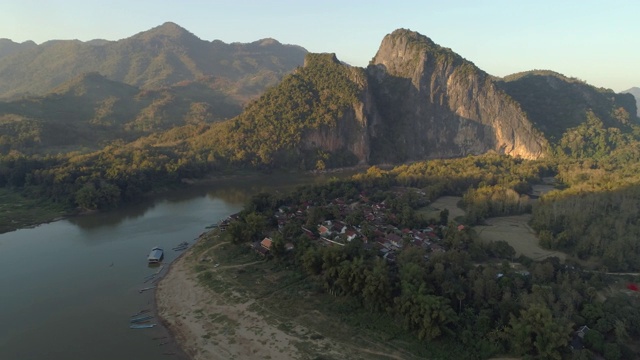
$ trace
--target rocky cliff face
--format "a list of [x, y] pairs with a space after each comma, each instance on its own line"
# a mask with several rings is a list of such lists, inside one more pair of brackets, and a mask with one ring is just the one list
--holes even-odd
[[357, 91], [356, 99], [343, 111], [341, 116], [331, 124], [309, 129], [304, 133], [301, 143], [304, 152], [318, 148], [328, 153], [348, 155], [360, 164], [365, 164], [369, 162], [370, 152], [370, 143], [372, 124], [379, 120], [377, 109], [371, 105], [375, 103], [370, 92], [366, 75], [362, 69], [347, 66], [340, 63], [334, 54], [310, 54], [305, 60], [305, 66], [317, 66], [319, 62], [331, 62], [333, 66], [346, 67], [342, 73], [354, 86]]
[[[397, 30], [384, 38], [378, 52], [367, 69], [375, 101], [383, 119], [374, 125], [372, 133], [372, 161], [398, 161], [430, 158], [462, 156], [483, 153], [491, 150], [509, 155], [532, 159], [543, 157], [547, 144], [542, 134], [535, 130], [519, 106], [499, 89], [495, 85], [488, 75], [449, 49], [440, 47], [425, 36], [406, 30]], [[393, 147], [396, 151], [390, 152]]]

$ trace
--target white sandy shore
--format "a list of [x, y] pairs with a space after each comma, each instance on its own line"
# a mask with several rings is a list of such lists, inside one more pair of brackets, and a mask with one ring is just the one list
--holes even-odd
[[174, 262], [165, 277], [159, 282], [156, 293], [157, 311], [162, 319], [184, 351], [194, 360], [263, 359], [300, 359], [297, 348], [291, 343], [298, 340], [266, 322], [262, 316], [248, 309], [252, 302], [227, 304], [227, 300], [210, 290], [200, 285], [193, 270], [194, 262], [186, 253]]
[[[199, 283], [195, 270], [199, 258], [214, 256], [213, 252], [224, 243], [219, 243], [200, 254], [193, 254], [193, 247], [172, 263], [167, 273], [158, 284], [155, 293], [158, 316], [174, 337], [177, 344], [192, 360], [245, 360], [260, 359], [283, 360], [293, 359], [308, 360], [323, 356], [336, 359], [347, 359], [356, 360], [373, 359], [413, 360], [418, 358], [398, 348], [392, 349], [382, 343], [371, 342], [371, 346], [358, 346], [350, 339], [340, 338], [338, 334], [320, 333], [303, 325], [295, 318], [280, 319], [287, 323], [284, 331], [277, 327], [280, 320], [274, 320], [271, 316], [279, 317], [263, 306], [277, 306], [277, 304], [261, 304], [252, 299], [240, 296], [229, 297], [215, 292]], [[214, 276], [224, 281], [224, 276], [229, 276], [228, 269], [252, 266], [255, 262], [245, 264], [222, 266], [217, 267], [208, 265]], [[308, 316], [318, 316], [318, 321], [324, 315], [313, 313]], [[268, 319], [265, 312], [270, 314]], [[307, 336], [313, 334], [321, 336]]]

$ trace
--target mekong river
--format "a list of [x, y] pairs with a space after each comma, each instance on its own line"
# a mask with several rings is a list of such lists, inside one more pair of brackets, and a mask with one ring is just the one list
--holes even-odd
[[158, 270], [147, 265], [146, 258], [152, 247], [159, 246], [165, 250], [163, 273], [180, 253], [171, 249], [185, 240], [191, 245], [207, 226], [241, 210], [248, 196], [262, 191], [275, 192], [301, 183], [322, 182], [324, 178], [295, 175], [270, 175], [258, 177], [243, 177], [217, 181], [206, 186], [200, 186], [163, 195], [151, 201], [110, 212], [75, 217], [0, 235], [0, 360], [45, 360], [184, 359], [183, 355], [168, 336], [166, 329], [159, 326], [151, 329], [130, 329], [129, 317], [143, 309], [153, 309], [154, 290], [139, 293], [140, 289], [153, 285], [151, 281], [144, 283], [145, 278]]

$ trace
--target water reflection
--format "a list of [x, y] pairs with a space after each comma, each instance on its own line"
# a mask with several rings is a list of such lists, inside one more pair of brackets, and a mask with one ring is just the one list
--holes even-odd
[[[219, 199], [228, 204], [242, 206], [249, 200], [252, 195], [263, 192], [278, 193], [297, 186], [324, 182], [329, 177], [305, 174], [272, 174], [268, 175], [253, 175], [237, 176], [215, 179], [193, 185], [180, 189], [164, 193], [152, 199], [148, 199], [141, 202], [118, 209], [85, 216], [79, 216], [68, 219], [69, 222], [84, 230], [90, 230], [103, 227], [112, 227], [128, 221], [132, 221], [152, 211], [159, 203], [176, 204], [191, 202], [200, 197], [210, 200]], [[344, 172], [340, 176], [348, 176], [353, 172]], [[175, 207], [175, 216], [179, 215], [179, 207]], [[174, 217], [172, 222], [181, 220]]]

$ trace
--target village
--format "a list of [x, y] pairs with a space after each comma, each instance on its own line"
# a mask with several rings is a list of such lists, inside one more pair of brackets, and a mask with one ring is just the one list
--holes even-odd
[[[358, 200], [349, 202], [342, 198], [337, 198], [324, 205], [315, 204], [304, 202], [296, 206], [280, 206], [274, 215], [278, 231], [282, 231], [288, 224], [304, 222], [308, 219], [310, 211], [324, 210], [335, 215], [333, 219], [321, 221], [313, 226], [300, 225], [300, 229], [309, 240], [316, 242], [323, 246], [345, 246], [353, 241], [359, 241], [364, 249], [374, 251], [389, 262], [394, 262], [398, 253], [404, 248], [412, 246], [424, 248], [427, 253], [437, 253], [446, 251], [442, 237], [442, 232], [447, 229], [446, 225], [438, 223], [432, 218], [429, 226], [421, 228], [398, 227], [391, 224], [397, 222], [396, 216], [391, 212], [385, 201], [375, 202], [370, 200], [367, 196], [360, 194]], [[251, 242], [250, 245], [254, 251], [263, 256], [270, 256], [273, 249], [273, 241], [272, 236], [266, 236], [260, 241]], [[238, 214], [233, 214], [218, 225], [223, 232], [233, 220], [238, 219]], [[295, 247], [294, 242], [286, 238], [285, 251], [292, 251]], [[466, 229], [464, 225], [457, 225], [457, 230], [462, 232]], [[346, 219], [356, 219], [357, 225], [351, 223]], [[446, 213], [440, 215], [446, 218], [447, 210], [442, 210]]]

